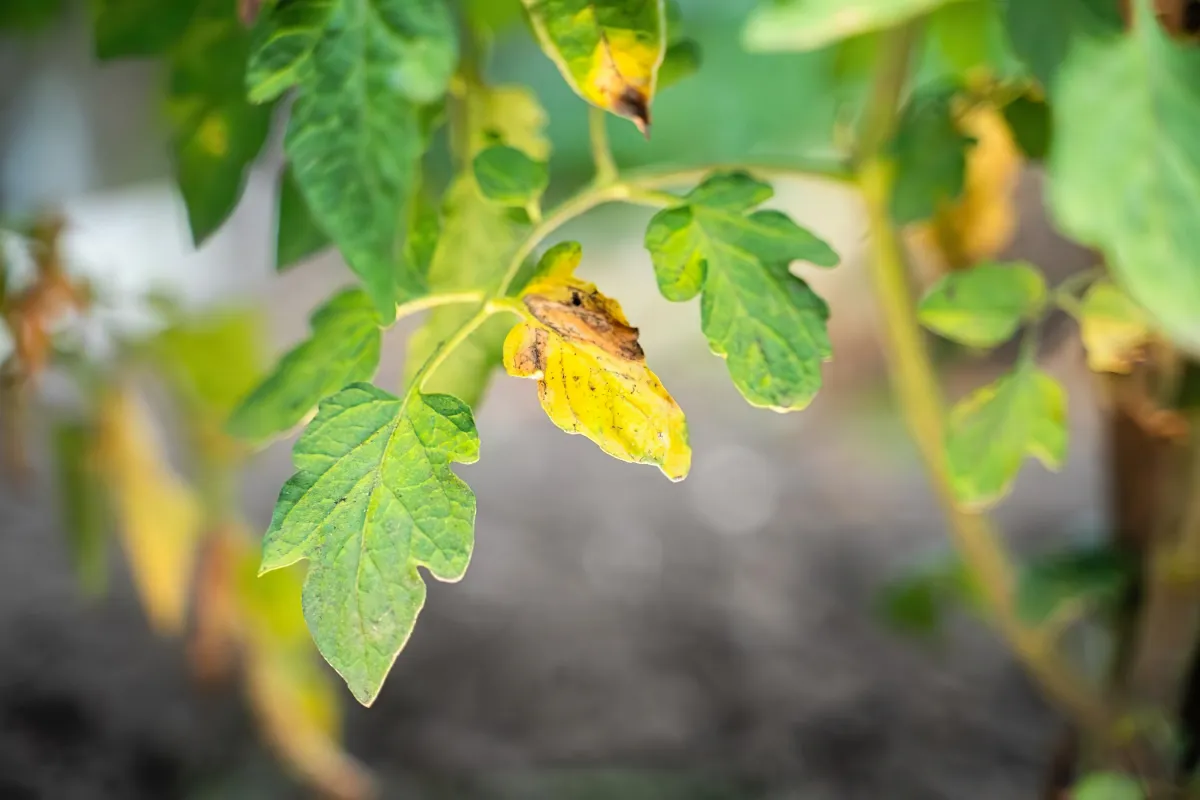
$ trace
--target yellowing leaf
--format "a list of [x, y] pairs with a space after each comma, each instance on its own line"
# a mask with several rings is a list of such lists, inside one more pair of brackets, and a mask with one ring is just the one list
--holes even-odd
[[1094, 371], [1128, 374], [1139, 350], [1152, 335], [1147, 314], [1113, 283], [1106, 280], [1093, 284], [1083, 299], [1080, 309], [1080, 321], [1081, 335], [1086, 348], [1089, 368]]
[[577, 245], [573, 252], [554, 248], [556, 263], [548, 275], [529, 287], [522, 296], [527, 319], [512, 329], [504, 344], [504, 363], [509, 375], [537, 379], [541, 404], [552, 421], [564, 431], [586, 435], [611, 456], [628, 462], [656, 464], [670, 480], [682, 480], [689, 470], [691, 456], [684, 413], [646, 364], [636, 328], [630, 326], [617, 302], [599, 293], [594, 286], [569, 276], [581, 257]]
[[543, 50], [555, 62], [566, 81], [584, 99], [600, 108], [630, 119], [645, 133], [650, 121], [649, 110], [655, 91], [658, 70], [666, 49], [664, 0], [523, 0]]
[[177, 634], [183, 627], [197, 541], [202, 520], [199, 504], [194, 494], [166, 462], [145, 409], [130, 389], [116, 389], [104, 399], [99, 418], [100, 460], [119, 523], [120, 533], [128, 556], [134, 583], [152, 625], [161, 632]]

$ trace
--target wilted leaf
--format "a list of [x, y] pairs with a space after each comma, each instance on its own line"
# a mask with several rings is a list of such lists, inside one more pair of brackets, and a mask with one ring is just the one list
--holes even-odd
[[352, 269], [361, 277], [384, 323], [394, 320], [396, 300], [425, 293], [422, 277], [397, 266], [399, 247], [396, 225], [417, 183], [418, 161], [424, 149], [425, 132], [418, 105], [435, 100], [444, 92], [458, 55], [450, 11], [441, 0], [414, 3], [409, 0], [298, 0], [273, 7], [261, 17], [247, 76], [251, 99], [262, 103], [297, 83], [300, 88], [284, 144], [294, 176], [312, 215], [337, 244]]
[[263, 440], [290, 429], [298, 423], [324, 398], [352, 383], [370, 380], [378, 367], [382, 336], [369, 298], [361, 290], [353, 289], [338, 294], [312, 315], [310, 337], [287, 353], [272, 372], [240, 403], [230, 418], [227, 426], [230, 434], [252, 441]]
[[58, 480], [58, 490], [72, 563], [77, 576], [84, 588], [94, 594], [102, 591], [107, 581], [106, 532], [107, 519], [102, 480], [97, 468], [96, 431], [90, 426], [80, 423], [65, 423], [55, 427], [53, 441]]
[[1081, 336], [1087, 350], [1089, 367], [1094, 371], [1128, 374], [1140, 350], [1151, 336], [1150, 321], [1144, 311], [1119, 288], [1105, 279], [1093, 284], [1083, 299], [1080, 309], [1080, 322]]
[[[462, 172], [444, 195], [443, 228], [428, 270], [430, 288], [439, 292], [490, 289], [498, 281], [530, 226], [513, 220], [505, 208], [487, 200], [479, 190], [472, 170]], [[470, 159], [497, 141], [519, 149], [540, 162], [548, 160], [550, 147], [543, 133], [547, 117], [532, 92], [517, 86], [476, 87], [467, 96], [466, 111]], [[511, 326], [507, 319], [493, 318], [476, 331], [432, 377], [425, 387], [430, 391], [449, 393], [473, 407], [481, 400], [493, 370], [500, 366], [503, 341]], [[476, 311], [472, 307], [446, 306], [432, 310], [426, 323], [409, 339], [404, 378], [409, 381], [439, 344]]]
[[[101, 59], [162, 55], [179, 41], [196, 11], [205, 0], [174, 0], [168, 3], [157, 0], [92, 0], [90, 4], [96, 56]], [[234, 3], [230, 0], [228, 11], [232, 16]]]
[[170, 633], [180, 632], [185, 620], [187, 601], [202, 517], [198, 499], [166, 462], [145, 409], [130, 389], [116, 389], [104, 398], [99, 415], [99, 467], [105, 479], [129, 562], [134, 584], [151, 623], [158, 631]]
[[828, 308], [806, 283], [788, 272], [792, 260], [804, 260], [820, 266], [834, 266], [839, 259], [827, 244], [776, 210], [747, 211], [772, 197], [772, 188], [742, 172], [712, 175], [672, 208], [657, 213], [649, 224], [644, 242], [652, 257], [660, 290], [671, 301], [687, 301], [702, 291], [701, 324], [713, 352], [726, 359], [734, 383], [750, 404], [782, 411], [805, 408], [821, 385], [821, 364], [832, 356], [826, 326]]
[[631, 120], [644, 132], [648, 131], [651, 104], [655, 94], [658, 69], [663, 60], [667, 44], [664, 0], [523, 0], [543, 50], [556, 64], [567, 83], [583, 98], [594, 105]]
[[901, 116], [890, 150], [896, 165], [896, 174], [892, 197], [892, 215], [897, 223], [904, 224], [932, 217], [939, 208], [948, 205], [960, 196], [964, 187], [967, 152], [973, 141], [958, 130], [952, 111], [953, 89], [939, 89], [934, 91], [918, 92], [910, 99]]
[[751, 16], [744, 31], [743, 39], [748, 49], [760, 51], [795, 50], [814, 50], [856, 35], [893, 27], [955, 0], [764, 0]]
[[285, 167], [280, 173], [277, 206], [276, 253], [276, 269], [282, 272], [313, 256], [331, 245], [329, 237], [313, 217], [289, 167]]
[[1014, 372], [978, 390], [956, 405], [951, 414], [946, 444], [948, 463], [956, 496], [965, 508], [979, 508], [991, 505], [1006, 494], [1027, 456], [1033, 456], [1050, 469], [1059, 470], [1065, 458], [1067, 441], [1065, 392], [1055, 380], [1031, 364], [1022, 363]]
[[342, 676], [356, 698], [365, 705], [373, 703], [397, 655], [409, 637], [427, 592], [418, 568], [423, 565], [438, 580], [457, 581], [464, 575], [473, 545], [475, 496], [451, 469], [452, 462], [471, 463], [478, 458], [479, 443], [470, 409], [451, 396], [415, 394], [403, 400], [367, 384], [355, 384], [322, 401], [317, 415], [296, 443], [292, 456], [298, 471], [283, 487], [264, 543], [262, 572], [274, 570], [307, 558], [311, 561], [303, 592], [304, 617], [323, 656]]
[[476, 183], [481, 193], [488, 199], [511, 206], [523, 206], [538, 199], [547, 186], [549, 177], [547, 164], [537, 161], [519, 149], [505, 145], [497, 145], [486, 148], [476, 155], [473, 161], [473, 170]]
[[1021, 570], [1015, 600], [1018, 613], [1030, 624], [1039, 624], [1050, 618], [1063, 603], [1074, 602], [1085, 604], [1089, 608], [1118, 601], [1135, 572], [1134, 565], [1130, 559], [1108, 546], [1063, 551], [1034, 559]]
[[1123, 24], [1116, 0], [1057, 0], [1050, 2], [1043, 0], [1008, 0], [1001, 4], [1005, 10], [1007, 28], [1013, 48], [1052, 95], [1056, 92], [1055, 78], [1060, 67], [1066, 60], [1074, 42], [1086, 39], [1120, 34]]
[[634, 328], [630, 326], [618, 303], [572, 275], [582, 255], [577, 245], [572, 249], [556, 248], [549, 253], [555, 265], [521, 295], [528, 319], [514, 327], [504, 343], [504, 364], [510, 375], [538, 380], [539, 399], [548, 416], [561, 430], [586, 436], [615, 458], [629, 462], [655, 464], [670, 480], [683, 480], [689, 469], [691, 456], [684, 414], [647, 365]]
[[926, 293], [919, 306], [918, 317], [924, 326], [951, 340], [974, 347], [987, 348], [1001, 344], [1011, 338], [1023, 321], [1030, 321], [1040, 314], [1046, 300], [1046, 288], [1043, 276], [1036, 268], [1026, 262], [982, 264], [966, 270], [947, 274]]
[[1049, 162], [1049, 202], [1062, 229], [1081, 242], [1101, 249], [1118, 283], [1152, 315], [1162, 330], [1182, 346], [1200, 353], [1200, 273], [1195, 256], [1200, 248], [1200, 141], [1200, 83], [1194, 79], [1200, 67], [1200, 54], [1192, 47], [1173, 42], [1159, 27], [1146, 3], [1140, 1], [1133, 30], [1125, 37], [1077, 43], [1058, 77], [1054, 99], [1055, 145]]
[[1146, 796], [1137, 780], [1127, 775], [1116, 773], [1093, 773], [1085, 777], [1072, 788], [1070, 796], [1071, 800], [1143, 800]]

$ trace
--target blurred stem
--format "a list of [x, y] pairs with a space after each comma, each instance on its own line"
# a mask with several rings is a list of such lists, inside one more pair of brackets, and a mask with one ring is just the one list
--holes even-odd
[[589, 132], [591, 153], [595, 169], [595, 176], [594, 180], [597, 185], [603, 185], [614, 182], [619, 174], [611, 149], [608, 138], [606, 111], [599, 108], [588, 105]]
[[1088, 682], [1060, 658], [1053, 641], [1043, 631], [1023, 625], [1014, 606], [1015, 571], [1010, 558], [986, 515], [963, 510], [956, 502], [944, 453], [945, 413], [936, 376], [915, 313], [915, 301], [897, 230], [889, 214], [894, 168], [883, 152], [893, 129], [915, 35], [912, 25], [890, 32], [885, 40], [873, 97], [873, 105], [865, 123], [859, 156], [858, 182], [864, 196], [874, 250], [871, 273], [883, 320], [889, 367], [904, 419], [917, 445], [948, 522], [952, 540], [981, 593], [995, 623], [1021, 661], [1049, 695], [1084, 725], [1100, 727], [1106, 725], [1107, 711], [1088, 688]]

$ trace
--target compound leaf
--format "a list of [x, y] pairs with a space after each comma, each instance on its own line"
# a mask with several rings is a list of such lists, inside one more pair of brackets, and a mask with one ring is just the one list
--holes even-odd
[[836, 253], [824, 242], [776, 210], [747, 211], [772, 197], [772, 188], [742, 172], [711, 175], [684, 198], [679, 206], [661, 211], [650, 221], [644, 241], [653, 261], [660, 290], [671, 301], [687, 301], [702, 291], [701, 324], [712, 351], [727, 360], [730, 374], [739, 391], [753, 405], [783, 411], [805, 408], [821, 385], [821, 364], [832, 357], [826, 326], [828, 308], [806, 283], [788, 272], [793, 259], [828, 267], [838, 264]]
[[[1077, 43], [1058, 77], [1054, 106], [1055, 143], [1049, 162], [1049, 198], [1061, 228], [1082, 243], [1102, 249], [1117, 282], [1153, 316], [1164, 332], [1185, 348], [1200, 352], [1200, 272], [1194, 255], [1200, 247], [1200, 137], [1200, 85], [1194, 79], [1200, 67], [1200, 52], [1172, 41], [1160, 27], [1147, 3], [1139, 1], [1132, 31], [1123, 37]], [[1121, 103], [1107, 103], [1108, 93], [1123, 98]], [[1125, 158], [1128, 153], [1140, 153], [1137, 159]], [[1095, 86], [1105, 86], [1105, 93], [1096, 93]]]
[[632, 120], [644, 132], [648, 130], [651, 104], [655, 93], [657, 74], [667, 48], [665, 0], [523, 0], [543, 50], [552, 59], [571, 88], [593, 105]]
[[527, 319], [513, 328], [504, 343], [504, 363], [509, 375], [537, 379], [541, 405], [553, 422], [566, 432], [585, 435], [611, 456], [628, 462], [654, 464], [671, 480], [683, 480], [689, 469], [691, 456], [684, 413], [646, 364], [636, 329], [630, 326], [617, 302], [601, 294], [595, 286], [571, 277], [582, 253], [578, 246], [553, 248], [541, 273], [545, 276], [528, 287], [521, 297]]
[[519, 149], [506, 145], [496, 145], [487, 148], [474, 157], [473, 170], [476, 183], [481, 193], [488, 199], [511, 206], [524, 206], [540, 197], [548, 183], [549, 176], [547, 164], [534, 159]]
[[382, 335], [369, 298], [361, 290], [353, 289], [338, 294], [314, 313], [311, 319], [311, 336], [284, 356], [273, 371], [245, 397], [230, 417], [227, 428], [234, 436], [254, 441], [266, 439], [290, 429], [308, 415], [321, 399], [352, 383], [371, 380], [379, 364]]
[[302, 598], [306, 622], [321, 653], [346, 682], [352, 693], [364, 706], [373, 703], [396, 657], [408, 639], [425, 599], [426, 587], [417, 567], [424, 567], [437, 580], [458, 581], [465, 573], [472, 550], [476, 500], [471, 490], [452, 472], [451, 463], [471, 463], [478, 459], [479, 442], [470, 409], [453, 396], [412, 394], [403, 400], [368, 384], [355, 384], [322, 401], [317, 416], [297, 441], [292, 457], [298, 472], [284, 485], [263, 545], [262, 573], [305, 559], [311, 560]]
[[1024, 262], [982, 264], [967, 270], [949, 273], [931, 287], [919, 305], [918, 315], [921, 323], [931, 330], [951, 340], [974, 347], [985, 348], [993, 347], [1010, 339], [1023, 321], [1031, 319], [1041, 312], [1046, 300], [1046, 286], [1042, 274], [1030, 264]]
[[956, 405], [951, 414], [946, 443], [948, 464], [955, 493], [965, 508], [980, 508], [990, 505], [1006, 494], [1027, 456], [1034, 456], [1050, 469], [1059, 469], [1065, 458], [1067, 440], [1065, 392], [1055, 380], [1029, 363], [1023, 363], [1012, 373], [978, 390]]
[[814, 50], [857, 35], [892, 27], [933, 10], [955, 0], [769, 0], [762, 3], [751, 16], [744, 31], [743, 39], [748, 49], [757, 51]]
[[1081, 337], [1087, 351], [1088, 365], [1094, 371], [1128, 374], [1139, 351], [1152, 334], [1150, 321], [1145, 312], [1111, 281], [1101, 280], [1091, 285], [1079, 308]]

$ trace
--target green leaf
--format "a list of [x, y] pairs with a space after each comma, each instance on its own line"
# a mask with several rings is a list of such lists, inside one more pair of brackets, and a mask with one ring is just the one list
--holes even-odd
[[743, 33], [743, 42], [751, 51], [815, 50], [853, 36], [896, 26], [956, 0], [769, 0], [760, 4], [749, 20]]
[[996, 80], [1012, 80], [1025, 76], [1024, 66], [1012, 50], [1004, 24], [999, 3], [994, 0], [964, 0], [942, 6], [929, 15], [927, 23], [929, 38], [925, 54], [927, 59], [932, 58], [943, 74], [956, 77], [961, 82], [968, 83], [982, 73]]
[[369, 298], [359, 290], [348, 290], [337, 295], [314, 313], [311, 319], [312, 335], [285, 355], [276, 367], [238, 406], [229, 419], [227, 429], [234, 436], [253, 441], [264, 440], [290, 429], [302, 420], [322, 399], [350, 384], [372, 379], [379, 364], [382, 335]]
[[476, 155], [473, 161], [474, 176], [478, 187], [482, 194], [489, 199], [512, 206], [523, 206], [538, 199], [548, 184], [549, 176], [547, 165], [531, 158], [521, 150], [507, 145], [491, 146]]
[[1043, 161], [1048, 154], [1052, 135], [1051, 111], [1048, 104], [1023, 95], [1003, 107], [1003, 114], [1017, 145], [1027, 158], [1037, 161]]
[[[160, 55], [170, 50], [183, 36], [193, 16], [204, 0], [173, 0], [167, 3], [160, 0], [92, 0], [91, 4], [95, 51], [97, 57], [102, 60], [125, 57], [143, 57]], [[234, 14], [231, 5], [228, 13]]]
[[107, 513], [104, 485], [97, 471], [96, 433], [92, 426], [76, 422], [58, 424], [53, 430], [53, 446], [58, 479], [58, 488], [72, 563], [81, 585], [88, 591], [97, 594], [103, 591], [107, 581]]
[[418, 163], [425, 147], [426, 124], [418, 104], [435, 100], [444, 92], [458, 54], [450, 12], [441, 0], [297, 0], [273, 7], [261, 20], [247, 78], [252, 99], [265, 101], [297, 82], [300, 88], [284, 142], [296, 181], [313, 216], [338, 245], [350, 266], [363, 281], [384, 323], [394, 320], [396, 302], [426, 292], [422, 277], [398, 266], [399, 245], [395, 227], [417, 183]]
[[182, 41], [171, 52], [166, 109], [171, 128], [171, 140], [177, 180], [185, 201], [194, 242], [198, 245], [220, 227], [232, 212], [242, 194], [248, 170], [262, 148], [270, 126], [272, 107], [249, 104], [245, 99], [244, 78], [250, 38], [234, 14], [233, 0], [216, 3], [210, 2], [194, 16]]
[[1143, 800], [1146, 796], [1137, 780], [1127, 775], [1116, 773], [1094, 773], [1085, 777], [1071, 789], [1071, 800]]
[[[463, 171], [446, 192], [442, 213], [442, 232], [429, 264], [428, 279], [432, 290], [440, 292], [469, 291], [492, 288], [508, 266], [515, 252], [529, 230], [528, 222], [511, 219], [505, 208], [482, 197], [472, 171]], [[535, 96], [523, 87], [473, 87], [467, 98], [467, 117], [469, 128], [469, 158], [500, 141], [545, 162], [549, 155], [549, 144], [542, 134], [547, 119]], [[500, 366], [504, 339], [513, 325], [510, 320], [495, 317], [479, 328], [429, 380], [428, 390], [452, 394], [473, 407], [480, 402], [493, 372]], [[442, 342], [476, 311], [469, 306], [446, 306], [432, 310], [426, 323], [409, 339], [404, 379], [408, 381]], [[519, 280], [512, 289], [522, 288]]]
[[951, 340], [974, 347], [991, 348], [1011, 338], [1023, 321], [1031, 320], [1041, 313], [1046, 301], [1046, 288], [1043, 276], [1036, 268], [1025, 262], [987, 263], [964, 270], [949, 273], [932, 286], [922, 300], [918, 309], [919, 320], [927, 328]]
[[1119, 34], [1123, 26], [1116, 0], [1057, 0], [1050, 2], [1043, 0], [1007, 0], [1004, 5], [1007, 28], [1013, 48], [1051, 95], [1056, 94], [1055, 77], [1075, 42], [1088, 38], [1109, 36]]
[[1014, 372], [978, 390], [956, 405], [951, 414], [946, 443], [948, 465], [955, 494], [964, 508], [979, 509], [993, 504], [1006, 494], [1027, 456], [1034, 456], [1049, 469], [1058, 470], [1065, 459], [1067, 440], [1065, 391], [1055, 380], [1029, 363], [1022, 363]]
[[26, 32], [36, 32], [50, 25], [62, 14], [63, 0], [6, 0], [0, 6], [0, 30], [16, 30]]
[[940, 631], [948, 611], [955, 606], [976, 608], [980, 605], [978, 589], [962, 562], [955, 556], [919, 566], [885, 584], [880, 594], [877, 608], [885, 623], [898, 631], [925, 638], [933, 637]]
[[667, 48], [665, 0], [523, 0], [543, 51], [552, 59], [571, 88], [584, 99], [600, 108], [630, 119], [642, 130], [648, 130], [650, 106], [654, 98], [658, 70]]
[[691, 40], [683, 40], [669, 46], [659, 70], [657, 87], [659, 91], [676, 84], [697, 72], [700, 68], [702, 61], [702, 53], [698, 43]]
[[1019, 614], [1028, 624], [1037, 625], [1049, 619], [1062, 604], [1070, 602], [1083, 603], [1089, 608], [1115, 603], [1121, 596], [1134, 572], [1130, 558], [1108, 546], [1068, 550], [1035, 559], [1022, 570], [1019, 578], [1015, 602]]
[[890, 149], [896, 165], [896, 175], [892, 198], [892, 213], [897, 223], [906, 224], [930, 218], [942, 207], [951, 203], [961, 195], [964, 187], [967, 150], [974, 142], [958, 130], [950, 108], [955, 92], [951, 89], [940, 89], [933, 91], [919, 92], [910, 99], [901, 116]]
[[713, 353], [726, 359], [734, 383], [750, 404], [782, 411], [802, 409], [810, 403], [821, 385], [821, 364], [832, 357], [826, 326], [828, 308], [806, 283], [789, 272], [789, 264], [796, 259], [831, 268], [839, 258], [827, 244], [777, 210], [748, 211], [773, 196], [772, 188], [742, 172], [713, 174], [688, 194], [679, 206], [661, 211], [650, 220], [645, 239], [663, 296], [672, 301], [687, 301], [702, 291], [701, 324]]
[[446, 582], [461, 579], [471, 556], [476, 502], [472, 491], [451, 471], [452, 462], [472, 463], [478, 459], [479, 441], [470, 409], [451, 395], [415, 395], [405, 401], [367, 384], [354, 384], [322, 402], [318, 414], [295, 445], [293, 459], [298, 472], [284, 485], [263, 545], [263, 573], [308, 558], [310, 565], [303, 591], [304, 615], [320, 652], [346, 682], [354, 696], [365, 706], [374, 702], [397, 655], [409, 637], [425, 599], [426, 587], [417, 567]]
[[219, 426], [262, 376], [264, 367], [262, 321], [259, 315], [246, 309], [228, 309], [219, 313], [178, 320], [151, 341], [151, 347], [158, 369], [170, 379], [174, 389], [182, 395], [192, 415], [211, 416]]
[[1061, 229], [1081, 242], [1102, 250], [1118, 283], [1153, 316], [1164, 332], [1185, 348], [1200, 351], [1200, 269], [1195, 256], [1200, 250], [1200, 113], [1200, 51], [1170, 40], [1142, 2], [1132, 32], [1123, 38], [1077, 44], [1059, 76], [1054, 97], [1055, 144], [1049, 163], [1049, 200]]
[[329, 237], [313, 218], [290, 167], [285, 167], [280, 173], [277, 206], [277, 228], [276, 269], [281, 272], [287, 270], [330, 246]]

